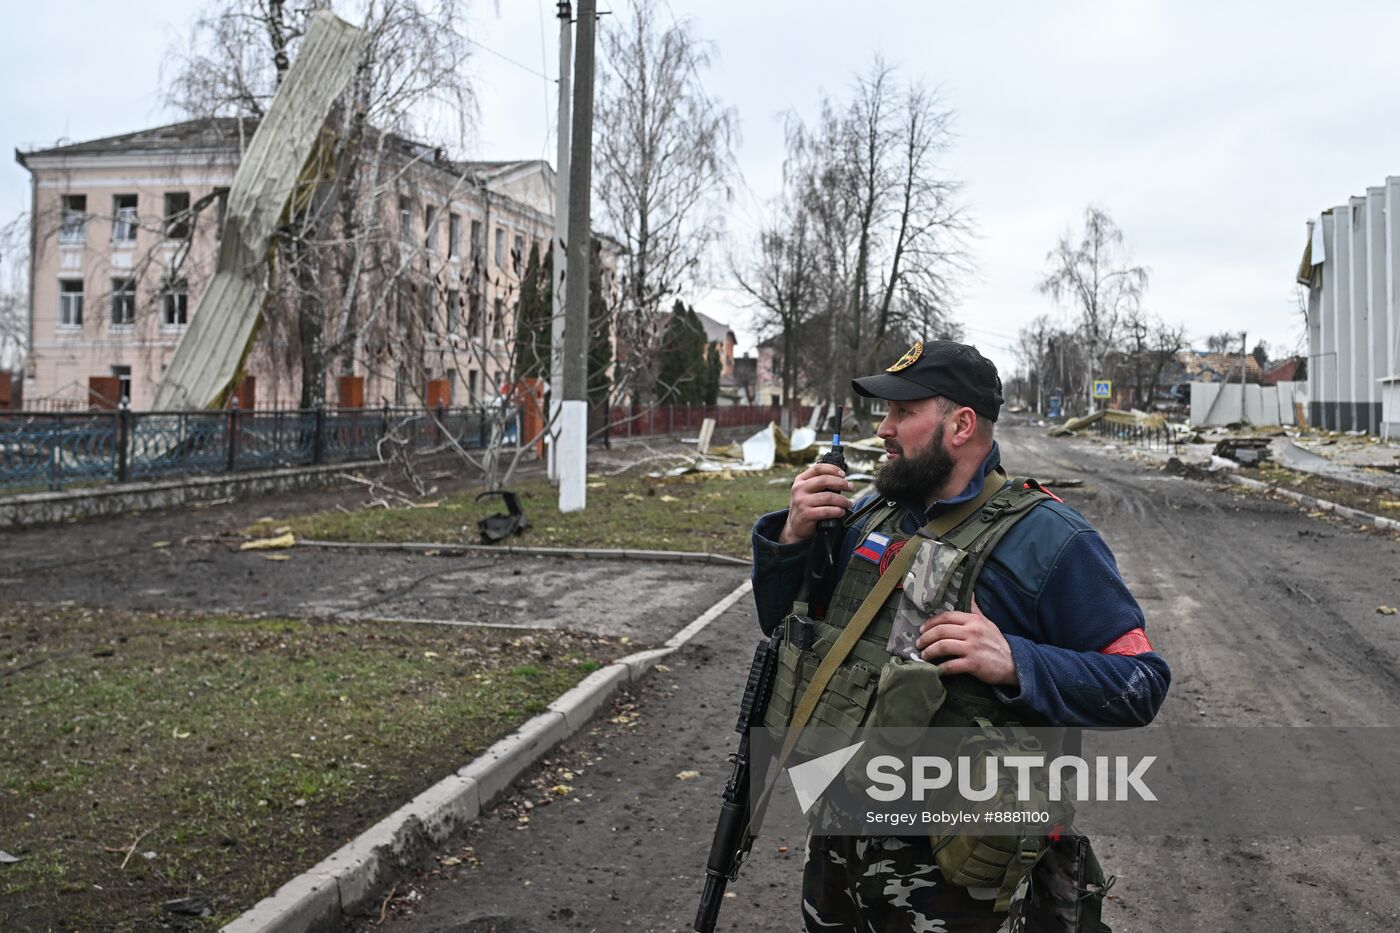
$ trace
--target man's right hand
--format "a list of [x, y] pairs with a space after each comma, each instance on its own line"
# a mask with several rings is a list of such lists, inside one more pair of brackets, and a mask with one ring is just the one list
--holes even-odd
[[782, 544], [792, 544], [810, 539], [815, 532], [817, 523], [823, 520], [845, 518], [851, 502], [841, 493], [854, 490], [853, 484], [846, 480], [844, 471], [832, 464], [817, 463], [796, 477], [792, 486], [788, 516], [778, 541]]

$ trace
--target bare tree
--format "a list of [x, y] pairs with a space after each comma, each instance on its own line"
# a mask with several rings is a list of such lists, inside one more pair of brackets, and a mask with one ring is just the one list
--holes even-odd
[[1091, 380], [1099, 375], [1105, 352], [1115, 344], [1120, 323], [1139, 306], [1148, 284], [1149, 272], [1146, 267], [1130, 264], [1122, 233], [1105, 209], [1091, 205], [1085, 209], [1083, 229], [1077, 240], [1072, 233], [1065, 234], [1047, 255], [1048, 270], [1039, 285], [1039, 290], [1077, 315], [1079, 328], [1084, 340], [1090, 372], [1083, 388], [1088, 406], [1093, 407]]
[[637, 398], [648, 398], [653, 388], [662, 314], [673, 298], [692, 289], [702, 277], [705, 260], [722, 227], [721, 206], [732, 197], [730, 183], [734, 173], [732, 147], [737, 131], [737, 116], [708, 93], [699, 76], [710, 63], [710, 48], [695, 36], [688, 20], [666, 26], [658, 22], [656, 0], [637, 0], [628, 16], [601, 32], [600, 72], [597, 85], [595, 175], [602, 222], [624, 246], [621, 303], [616, 321], [619, 344], [627, 356], [618, 360], [613, 384]]
[[28, 343], [28, 300], [29, 214], [22, 213], [0, 228], [0, 372], [21, 372]]
[[850, 377], [906, 346], [913, 337], [955, 337], [959, 329], [951, 316], [957, 278], [969, 268], [964, 247], [971, 228], [960, 200], [960, 184], [942, 171], [939, 160], [951, 144], [953, 115], [934, 92], [917, 83], [900, 86], [893, 69], [878, 59], [855, 81], [850, 101], [824, 100], [816, 126], [790, 125], [787, 143], [789, 165], [799, 166], [800, 196], [785, 196], [775, 220], [760, 239], [746, 291], [759, 291], [757, 269], [766, 269], [769, 280], [797, 281], [797, 261], [813, 261], [811, 271], [802, 276], [810, 317], [803, 319], [805, 345], [813, 346], [817, 329], [822, 333], [818, 351], [823, 395], [836, 402], [846, 398]]
[[1187, 333], [1184, 325], [1170, 324], [1135, 307], [1124, 318], [1122, 323], [1123, 339], [1115, 355], [1119, 358], [1117, 369], [1121, 381], [1132, 387], [1134, 405], [1141, 410], [1150, 410], [1164, 370], [1187, 345]]

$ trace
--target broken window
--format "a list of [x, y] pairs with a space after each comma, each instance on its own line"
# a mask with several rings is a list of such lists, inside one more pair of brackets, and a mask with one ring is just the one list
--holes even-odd
[[461, 219], [459, 215], [454, 213], [449, 215], [448, 250], [448, 254], [449, 258], [455, 259], [460, 257], [460, 245]]
[[135, 300], [135, 280], [130, 278], [113, 278], [112, 282], [111, 297], [111, 322], [113, 326], [124, 327], [134, 324]]
[[124, 365], [114, 365], [109, 368], [111, 376], [117, 378], [119, 382], [119, 401], [129, 404], [131, 396], [131, 367]]
[[505, 269], [505, 250], [506, 234], [504, 229], [498, 227], [495, 231], [495, 263], [498, 268]]
[[60, 243], [82, 243], [85, 238], [86, 200], [85, 195], [64, 195], [61, 199], [62, 216], [59, 237]]
[[512, 262], [513, 268], [516, 274], [520, 276], [524, 262], [524, 237], [518, 234], [513, 237]]
[[169, 329], [184, 328], [188, 323], [188, 291], [186, 283], [182, 280], [178, 280], [167, 285], [163, 292], [162, 299], [162, 326]]
[[474, 260], [479, 257], [483, 247], [483, 231], [482, 222], [474, 219], [471, 223], [470, 244], [471, 254]]
[[494, 303], [494, 311], [492, 323], [492, 339], [498, 341], [503, 340], [504, 329], [503, 327], [504, 307], [503, 298], [497, 297]]
[[83, 322], [83, 298], [84, 284], [82, 280], [60, 280], [59, 301], [59, 326], [66, 328], [80, 328]]
[[188, 238], [191, 229], [190, 218], [190, 196], [188, 192], [166, 192], [164, 196], [164, 235], [166, 239], [181, 240]]
[[411, 200], [407, 197], [399, 197], [399, 215], [401, 240], [405, 243], [412, 243], [414, 239], [412, 229], [412, 219], [413, 213]]
[[457, 333], [460, 317], [460, 290], [450, 288], [447, 292], [447, 314], [446, 323], [447, 333], [452, 334]]
[[226, 219], [230, 189], [227, 187], [217, 187], [213, 189], [217, 207], [216, 211], [217, 223], [215, 234], [216, 238], [221, 238], [222, 234], [222, 229]]
[[436, 251], [436, 244], [438, 213], [438, 208], [430, 205], [425, 208], [425, 235], [424, 242], [426, 250], [431, 253]]
[[113, 217], [112, 240], [116, 243], [131, 243], [135, 241], [138, 221], [137, 212], [138, 202], [136, 194], [120, 194], [113, 197]]
[[482, 333], [481, 310], [481, 297], [479, 293], [471, 291], [468, 298], [468, 337], [479, 338]]

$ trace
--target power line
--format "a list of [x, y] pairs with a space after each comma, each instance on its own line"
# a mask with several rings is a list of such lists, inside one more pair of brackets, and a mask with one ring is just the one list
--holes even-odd
[[549, 82], [554, 82], [556, 79], [516, 60], [470, 37], [458, 34], [465, 41], [517, 67]]

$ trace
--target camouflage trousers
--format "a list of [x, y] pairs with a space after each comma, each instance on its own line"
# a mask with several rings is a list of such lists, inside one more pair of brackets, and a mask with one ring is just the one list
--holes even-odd
[[947, 883], [935, 863], [928, 837], [827, 836], [809, 835], [802, 887], [804, 928], [809, 933], [997, 933], [1008, 914], [994, 912], [995, 891], [975, 892], [986, 897], [974, 897], [970, 889]]
[[809, 835], [802, 890], [805, 933], [1112, 933], [1100, 918], [1100, 902], [1109, 887], [1086, 839], [1068, 836], [1054, 842], [1011, 896], [1009, 912], [995, 912], [995, 891], [971, 889], [947, 883], [937, 867], [928, 837], [823, 836]]

